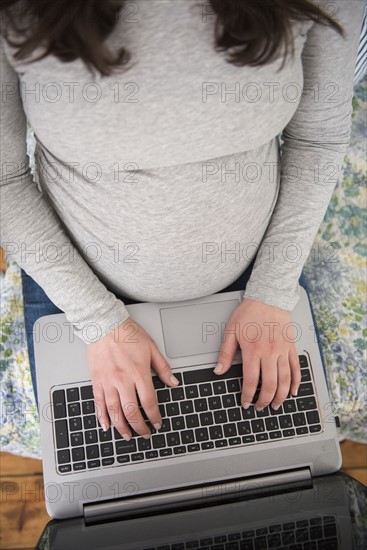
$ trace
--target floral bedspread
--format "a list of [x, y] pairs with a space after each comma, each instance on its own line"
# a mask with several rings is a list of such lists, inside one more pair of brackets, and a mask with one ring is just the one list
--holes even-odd
[[[355, 89], [353, 121], [351, 143], [345, 159], [343, 176], [336, 187], [331, 201], [315, 241], [316, 254], [311, 253], [305, 265], [304, 271], [321, 339], [322, 350], [325, 360], [333, 410], [340, 416], [342, 437], [366, 443], [366, 397], [367, 375], [366, 347], [367, 327], [366, 289], [367, 271], [366, 267], [367, 245], [366, 234], [367, 200], [365, 151], [366, 129], [367, 83], [366, 77]], [[24, 324], [21, 279], [19, 268], [15, 262], [8, 260], [6, 274], [1, 276], [0, 283], [1, 312], [0, 321], [0, 384], [1, 408], [0, 448], [4, 451], [37, 458], [41, 458], [38, 416], [33, 393], [28, 358]]]

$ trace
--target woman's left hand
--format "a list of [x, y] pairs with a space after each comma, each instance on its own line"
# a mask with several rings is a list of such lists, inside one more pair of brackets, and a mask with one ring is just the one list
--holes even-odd
[[[261, 371], [261, 390], [257, 401], [254, 405], [258, 411], [270, 404], [274, 410], [278, 409], [290, 393], [296, 396], [301, 379], [299, 359], [295, 344], [294, 331], [290, 314], [287, 310], [282, 309], [251, 299], [245, 298], [232, 314], [225, 328], [224, 339], [221, 348], [215, 373], [222, 374], [229, 370], [239, 343], [242, 355], [243, 381], [241, 403], [246, 409], [251, 404], [259, 382], [259, 376]], [[217, 368], [220, 363], [224, 366], [218, 373]]]

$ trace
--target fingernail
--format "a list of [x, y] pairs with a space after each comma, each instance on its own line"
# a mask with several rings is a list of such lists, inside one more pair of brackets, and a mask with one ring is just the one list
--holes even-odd
[[156, 430], [159, 430], [161, 428], [161, 424], [160, 423], [157, 423], [153, 424], [153, 425]]
[[129, 441], [131, 438], [132, 437], [128, 434], [124, 433], [122, 435], [125, 440]]
[[251, 403], [249, 402], [245, 402], [244, 404], [243, 402], [243, 407], [244, 409], [248, 409]]
[[171, 375], [170, 380], [172, 383], [176, 385], [179, 384], [179, 380], [173, 375]]
[[101, 423], [101, 426], [104, 432], [106, 432], [108, 429], [107, 425], [105, 423]]
[[219, 363], [218, 363], [215, 368], [214, 371], [215, 374], [217, 374], [221, 373], [224, 367], [223, 364]]
[[293, 394], [294, 397], [298, 395], [298, 389], [297, 389], [293, 392], [292, 396]]
[[146, 439], [150, 439], [151, 434], [149, 432], [148, 434], [144, 434], [142, 437]]
[[278, 410], [280, 408], [280, 404], [274, 404], [276, 405], [272, 405], [273, 410]]
[[261, 411], [265, 408], [263, 407], [258, 406], [254, 408], [256, 409], [254, 410], [259, 411]]

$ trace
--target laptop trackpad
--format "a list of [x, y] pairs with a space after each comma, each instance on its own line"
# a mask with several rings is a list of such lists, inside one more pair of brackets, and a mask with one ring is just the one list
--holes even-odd
[[213, 302], [175, 307], [160, 308], [160, 313], [162, 321], [165, 350], [167, 357], [174, 358], [184, 357], [215, 352], [219, 352], [221, 347], [225, 326], [234, 310], [240, 304], [238, 299]]

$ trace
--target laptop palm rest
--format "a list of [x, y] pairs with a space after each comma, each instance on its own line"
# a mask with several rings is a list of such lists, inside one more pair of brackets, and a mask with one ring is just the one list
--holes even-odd
[[220, 300], [213, 302], [198, 304], [159, 308], [162, 325], [164, 345], [167, 357], [172, 358], [186, 357], [191, 356], [205, 354], [213, 352], [217, 354], [220, 350], [224, 335], [225, 326], [234, 310], [240, 303], [240, 299], [234, 299], [230, 300]]

